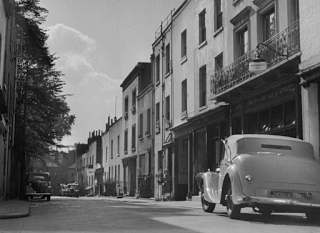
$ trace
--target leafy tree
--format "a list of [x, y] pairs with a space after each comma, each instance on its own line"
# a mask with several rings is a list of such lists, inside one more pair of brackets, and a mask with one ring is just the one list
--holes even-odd
[[29, 165], [30, 158], [41, 158], [42, 160], [52, 152], [53, 148], [62, 147], [61, 142], [64, 136], [71, 134], [71, 126], [74, 124], [75, 116], [69, 114], [70, 110], [66, 102], [66, 95], [62, 94], [62, 89], [65, 84], [60, 78], [63, 74], [55, 69], [55, 63], [57, 56], [50, 54], [46, 42], [48, 36], [45, 30], [39, 27], [44, 22], [48, 12], [46, 9], [39, 6], [39, 0], [21, 0], [16, 2], [16, 12], [17, 36], [23, 43], [21, 55], [17, 60], [17, 94], [16, 117], [15, 140], [15, 152], [19, 157], [21, 164], [21, 175], [20, 198], [24, 197], [25, 178], [26, 169]]

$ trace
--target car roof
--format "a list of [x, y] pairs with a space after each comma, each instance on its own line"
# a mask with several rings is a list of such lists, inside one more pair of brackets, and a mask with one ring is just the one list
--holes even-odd
[[257, 134], [234, 134], [236, 135], [232, 135], [227, 138], [228, 142], [235, 142], [241, 139], [248, 138], [265, 139], [275, 139], [282, 140], [295, 141], [302, 142], [303, 140], [295, 138], [284, 136], [275, 135]]

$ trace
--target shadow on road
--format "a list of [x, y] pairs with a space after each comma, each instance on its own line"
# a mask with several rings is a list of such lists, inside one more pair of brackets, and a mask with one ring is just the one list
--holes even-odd
[[[240, 218], [233, 221], [244, 221], [259, 224], [266, 224], [271, 225], [269, 224], [277, 225], [281, 225], [302, 226], [313, 226], [318, 227], [320, 226], [320, 222], [311, 222], [307, 221], [306, 217], [292, 214], [280, 214], [278, 213], [272, 214], [268, 216], [260, 214], [254, 213], [241, 213]], [[217, 213], [212, 213], [218, 216], [219, 216], [228, 218], [227, 213], [228, 212], [219, 212]]]

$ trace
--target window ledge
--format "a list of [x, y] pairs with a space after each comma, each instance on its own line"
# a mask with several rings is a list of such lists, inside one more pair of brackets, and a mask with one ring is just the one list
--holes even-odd
[[181, 65], [184, 64], [187, 60], [187, 56], [185, 54], [181, 59]]
[[199, 109], [199, 111], [202, 111], [206, 109], [207, 107], [207, 105], [203, 105], [205, 106], [201, 106]]
[[156, 84], [157, 87], [160, 83], [160, 81], [157, 81]]
[[217, 37], [223, 30], [223, 26], [222, 26], [214, 32], [213, 37]]
[[188, 116], [187, 111], [183, 111], [181, 114], [181, 120], [186, 119]]
[[169, 77], [170, 75], [170, 70], [167, 74], [166, 72], [165, 78]]
[[121, 154], [117, 154], [117, 157], [121, 156], [119, 155]]
[[206, 45], [207, 44], [207, 40], [205, 40], [200, 44], [198, 45], [198, 49], [200, 49]]
[[124, 154], [127, 154], [129, 152], [125, 151], [124, 150]]
[[132, 148], [131, 151], [134, 152], [136, 151], [136, 148]]
[[234, 6], [241, 1], [239, 0], [233, 0], [233, 3], [232, 3]]

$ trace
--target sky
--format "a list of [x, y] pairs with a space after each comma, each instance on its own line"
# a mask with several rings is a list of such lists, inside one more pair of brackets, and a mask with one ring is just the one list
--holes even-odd
[[86, 143], [90, 132], [104, 130], [109, 116], [119, 118], [122, 114], [122, 89], [120, 85], [138, 62], [149, 62], [156, 31], [173, 9], [178, 9], [184, 0], [40, 0], [39, 5], [49, 11], [45, 22], [41, 27], [47, 30], [49, 36], [47, 43], [51, 54], [59, 58], [56, 62], [56, 70], [60, 70], [64, 74], [61, 78], [66, 84], [63, 89], [65, 94], [70, 94], [66, 100], [70, 109], [70, 113], [76, 116], [75, 123], [72, 127], [72, 135], [64, 138], [62, 144], [72, 146], [76, 143]]

